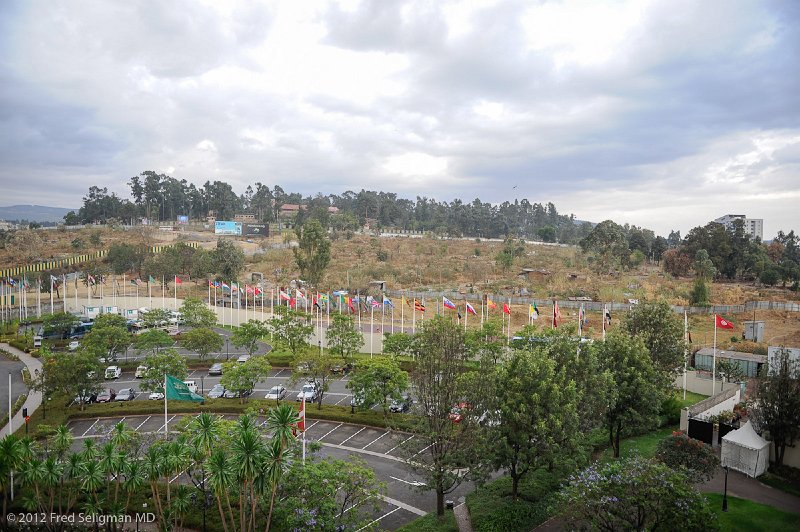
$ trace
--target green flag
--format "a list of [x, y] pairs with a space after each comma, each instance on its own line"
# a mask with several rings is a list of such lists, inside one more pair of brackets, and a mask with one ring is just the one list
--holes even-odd
[[168, 375], [166, 377], [166, 399], [171, 400], [177, 400], [199, 402], [203, 402], [205, 398], [190, 391], [187, 385], [179, 379]]
[[148, 282], [151, 283], [156, 283], [156, 280], [151, 276], [149, 276], [149, 278]]

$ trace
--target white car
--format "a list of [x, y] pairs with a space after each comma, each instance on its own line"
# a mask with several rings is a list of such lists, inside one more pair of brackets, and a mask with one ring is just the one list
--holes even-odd
[[114, 379], [118, 379], [121, 375], [122, 371], [119, 366], [108, 366], [105, 371], [105, 379], [107, 380]]
[[143, 378], [148, 369], [146, 366], [139, 365], [136, 370], [134, 377], [137, 378]]
[[238, 356], [237, 361], [239, 363], [244, 363], [246, 362], [251, 358], [250, 355], [245, 354]]
[[305, 398], [306, 402], [311, 402], [315, 401], [318, 397], [319, 392], [316, 384], [309, 382], [304, 385], [300, 391], [297, 396], [297, 401], [301, 401]]
[[153, 392], [149, 394], [148, 399], [151, 400], [163, 400], [164, 398], [164, 393], [162, 392]]
[[80, 344], [78, 340], [72, 340], [68, 345], [68, 350], [70, 351], [74, 351], [78, 349]]
[[271, 388], [268, 392], [265, 397], [266, 399], [279, 400], [285, 399], [287, 395], [287, 389], [282, 385], [276, 385]]

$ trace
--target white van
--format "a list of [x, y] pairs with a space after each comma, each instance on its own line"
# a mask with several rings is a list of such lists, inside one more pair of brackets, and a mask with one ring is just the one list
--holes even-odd
[[107, 380], [114, 379], [118, 379], [121, 375], [122, 371], [119, 366], [108, 366], [105, 371], [105, 379]]
[[183, 381], [183, 382], [188, 388], [191, 392], [196, 394], [198, 390], [198, 388], [195, 381], [191, 380], [186, 380], [188, 381]]
[[148, 369], [146, 366], [141, 365], [136, 368], [134, 377], [138, 379], [139, 378], [143, 378], [145, 375]]

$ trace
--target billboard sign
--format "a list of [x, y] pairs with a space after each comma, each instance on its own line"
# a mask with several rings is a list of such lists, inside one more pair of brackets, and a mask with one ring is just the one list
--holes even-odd
[[228, 221], [215, 221], [215, 234], [222, 235], [232, 235], [241, 236], [242, 232], [242, 225], [240, 222]]
[[269, 237], [269, 224], [248, 223], [243, 225], [243, 236], [256, 236]]
[[189, 217], [186, 215], [178, 215], [177, 218], [177, 223], [181, 225], [187, 225], [189, 221]]

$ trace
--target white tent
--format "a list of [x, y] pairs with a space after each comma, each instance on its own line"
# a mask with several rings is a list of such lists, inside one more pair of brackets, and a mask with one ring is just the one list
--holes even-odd
[[727, 465], [732, 469], [742, 472], [754, 478], [766, 472], [768, 467], [770, 443], [757, 434], [749, 421], [741, 427], [727, 434], [722, 438], [721, 463], [723, 467]]

